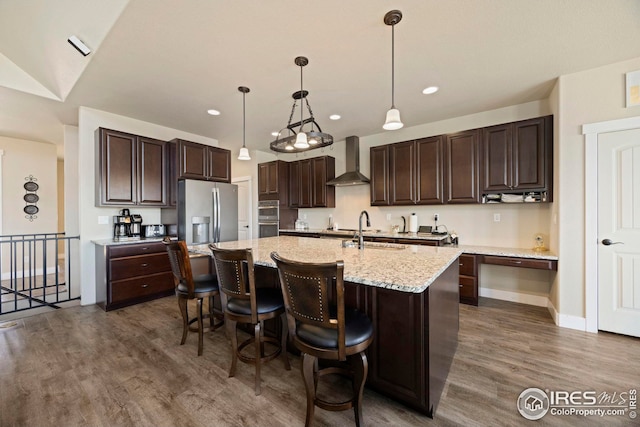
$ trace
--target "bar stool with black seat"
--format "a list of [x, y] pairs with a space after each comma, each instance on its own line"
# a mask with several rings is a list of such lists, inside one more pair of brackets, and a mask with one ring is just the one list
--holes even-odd
[[[167, 250], [176, 286], [175, 291], [183, 321], [183, 332], [180, 345], [184, 345], [189, 331], [198, 332], [198, 356], [202, 355], [203, 351], [204, 319], [209, 318], [210, 322], [209, 330], [215, 330], [223, 324], [222, 315], [214, 313], [214, 297], [220, 294], [216, 275], [205, 274], [194, 277], [192, 271], [188, 250], [185, 242], [172, 240], [167, 237], [162, 240]], [[187, 301], [197, 299], [197, 316], [189, 319]], [[203, 315], [203, 302], [204, 298], [208, 299], [208, 313]], [[190, 326], [197, 321], [197, 329]]]
[[[219, 282], [225, 319], [228, 334], [231, 339], [232, 355], [232, 361], [228, 377], [234, 377], [238, 359], [246, 363], [255, 365], [255, 395], [261, 395], [261, 381], [260, 377], [261, 365], [277, 357], [282, 354], [286, 370], [291, 370], [286, 349], [286, 345], [288, 338], [288, 330], [281, 290], [274, 288], [257, 288], [255, 281], [253, 258], [251, 249], [222, 249], [213, 244], [208, 245], [212, 252]], [[264, 335], [264, 321], [281, 316], [281, 338], [280, 342], [275, 338]], [[237, 329], [237, 323], [249, 324], [253, 326], [254, 336], [238, 344]], [[242, 350], [252, 344], [254, 345], [254, 354], [250, 356], [243, 354]], [[265, 353], [265, 343], [273, 344], [276, 348], [269, 353]]]
[[[362, 400], [364, 387], [368, 372], [368, 364], [365, 352], [373, 340], [373, 325], [365, 314], [353, 309], [344, 308], [344, 298], [343, 261], [328, 263], [305, 263], [284, 259], [275, 252], [271, 252], [271, 257], [276, 263], [278, 269], [288, 322], [289, 330], [294, 344], [302, 353], [301, 369], [307, 396], [307, 408], [305, 426], [312, 426], [315, 406], [332, 411], [339, 411], [353, 408], [357, 427], [362, 425]], [[353, 395], [351, 400], [340, 402], [332, 402], [319, 398], [316, 393], [318, 380], [322, 375], [335, 374], [348, 374], [352, 380]], [[318, 359], [343, 362], [334, 367], [335, 362], [328, 362], [329, 367], [319, 369]]]

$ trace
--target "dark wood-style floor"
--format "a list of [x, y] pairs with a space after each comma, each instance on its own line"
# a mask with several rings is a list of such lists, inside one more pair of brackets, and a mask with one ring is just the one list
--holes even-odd
[[[227, 378], [230, 361], [229, 343], [222, 329], [206, 335], [203, 357], [196, 357], [197, 336], [191, 333], [185, 345], [180, 347], [181, 323], [175, 297], [170, 297], [108, 313], [95, 306], [75, 307], [3, 324], [0, 328], [0, 426], [299, 426], [304, 424], [305, 394], [299, 370], [299, 358], [292, 357], [292, 371], [285, 371], [280, 360], [271, 361], [263, 370], [262, 396], [256, 397], [253, 391], [253, 367], [239, 362], [236, 378]], [[477, 307], [461, 305], [459, 345], [435, 418], [431, 419], [369, 390], [364, 395], [364, 421], [367, 426], [509, 426], [534, 424], [520, 416], [516, 408], [517, 397], [524, 388], [534, 387], [553, 390], [591, 390], [617, 393], [640, 388], [640, 340], [606, 333], [593, 334], [559, 328], [554, 325], [546, 309], [486, 299]], [[639, 425], [626, 417], [561, 417], [548, 414], [535, 425]], [[316, 409], [316, 426], [353, 426], [353, 411], [334, 413]]]

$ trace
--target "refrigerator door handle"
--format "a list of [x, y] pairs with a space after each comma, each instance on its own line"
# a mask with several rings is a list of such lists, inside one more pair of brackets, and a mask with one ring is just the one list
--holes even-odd
[[216, 211], [215, 215], [216, 219], [215, 229], [216, 231], [215, 242], [219, 244], [221, 237], [221, 220], [220, 216], [221, 212], [220, 203], [220, 192], [218, 188], [214, 188], [215, 196], [215, 207]]

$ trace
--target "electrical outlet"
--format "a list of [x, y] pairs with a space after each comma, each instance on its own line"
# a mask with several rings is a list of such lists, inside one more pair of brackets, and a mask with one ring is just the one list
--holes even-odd
[[302, 217], [302, 219], [306, 220], [307, 218], [307, 214], [303, 214]]
[[434, 221], [438, 221], [439, 219], [439, 215], [440, 214], [436, 213], [433, 215]]
[[386, 214], [386, 220], [389, 221], [391, 220], [391, 214], [387, 213], [389, 214]]
[[494, 222], [500, 222], [501, 220], [501, 214], [497, 213], [494, 213], [493, 218]]

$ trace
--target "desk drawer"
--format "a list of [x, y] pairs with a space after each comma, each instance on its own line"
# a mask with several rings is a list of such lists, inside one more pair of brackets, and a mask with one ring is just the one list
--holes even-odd
[[461, 300], [477, 300], [477, 279], [473, 277], [459, 276], [459, 291]]
[[150, 295], [171, 291], [174, 287], [174, 281], [172, 272], [162, 273], [125, 280], [115, 281], [111, 283], [111, 294], [110, 303], [116, 303], [134, 299]]
[[135, 277], [164, 272], [170, 272], [171, 270], [168, 254], [165, 252], [156, 254], [114, 259], [110, 261], [110, 280], [113, 281], [127, 279]]
[[109, 247], [109, 254], [110, 258], [116, 258], [149, 254], [156, 253], [167, 252], [164, 243], [160, 242], [148, 242], [146, 243], [126, 244]]
[[476, 256], [467, 254], [461, 254], [458, 259], [459, 267], [459, 273], [460, 275], [476, 277], [477, 275], [477, 263]]
[[491, 256], [484, 256], [484, 263], [487, 264], [499, 265], [516, 267], [549, 270], [557, 270], [557, 261], [553, 260], [549, 260], [525, 258], [513, 257]]

